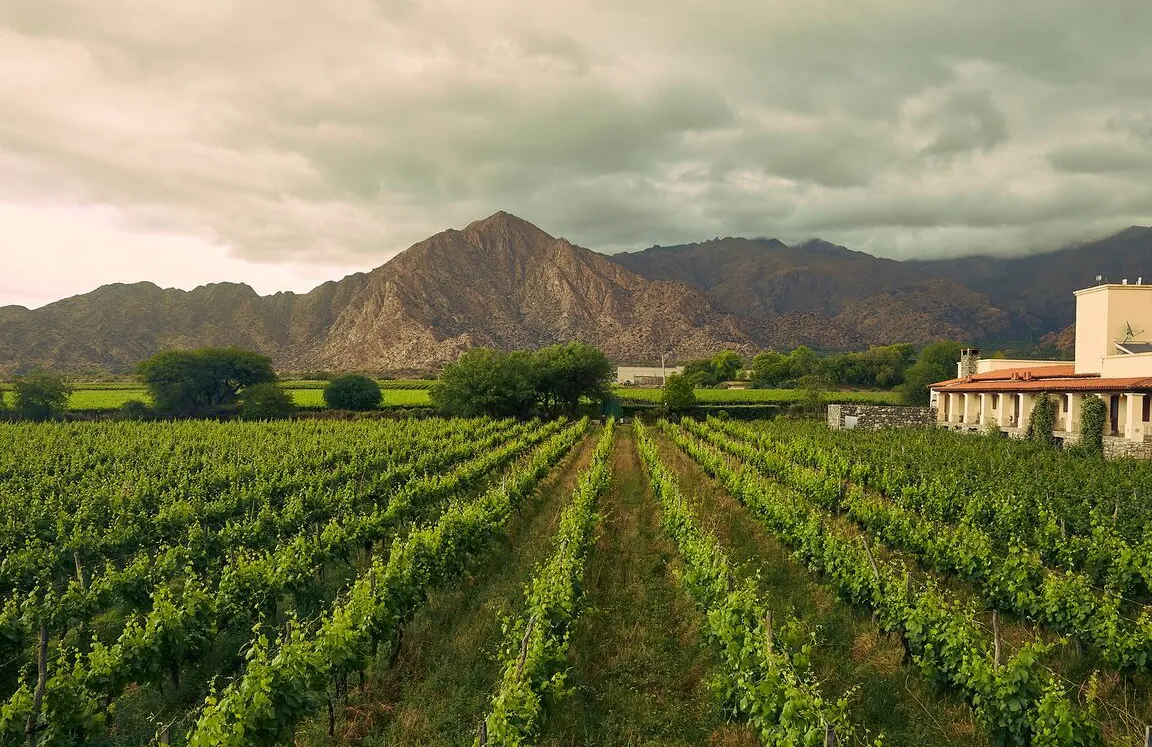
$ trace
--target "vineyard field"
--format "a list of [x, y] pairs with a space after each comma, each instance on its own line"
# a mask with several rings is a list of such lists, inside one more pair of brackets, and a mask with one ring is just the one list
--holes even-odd
[[[919, 747], [1142, 747], [1152, 714], [1152, 465], [1101, 461], [1001, 439], [931, 431], [835, 432], [816, 422], [695, 419], [613, 422], [419, 419], [349, 421], [0, 423], [0, 747], [86, 745], [422, 745], [665, 745]], [[386, 393], [427, 396], [414, 386]]]

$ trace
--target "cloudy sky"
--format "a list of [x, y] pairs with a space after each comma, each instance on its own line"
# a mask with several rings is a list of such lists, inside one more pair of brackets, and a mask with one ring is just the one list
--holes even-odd
[[0, 302], [35, 306], [109, 282], [142, 280], [186, 288], [214, 280], [245, 280], [262, 292], [307, 289], [324, 280], [377, 265], [416, 240], [504, 209], [588, 247], [612, 252], [731, 235], [772, 236], [791, 241], [817, 236], [888, 257], [923, 257], [1044, 250], [1152, 220], [1152, 3], [1144, 0], [502, 0], [0, 0]]

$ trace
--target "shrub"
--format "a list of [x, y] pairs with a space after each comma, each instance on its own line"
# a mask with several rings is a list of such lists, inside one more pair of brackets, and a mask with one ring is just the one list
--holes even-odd
[[144, 401], [132, 399], [123, 403], [119, 409], [120, 416], [124, 419], [133, 420], [142, 420], [149, 419], [153, 414], [151, 409]]
[[1080, 449], [1087, 452], [1099, 454], [1103, 452], [1103, 431], [1108, 415], [1108, 406], [1101, 398], [1090, 396], [1084, 399], [1081, 411], [1081, 428]]
[[1033, 407], [1026, 430], [1026, 439], [1044, 445], [1052, 445], [1056, 416], [1056, 401], [1046, 392], [1038, 397]]
[[697, 400], [694, 390], [694, 380], [686, 374], [671, 374], [666, 379], [663, 389], [662, 403], [669, 412], [677, 413], [697, 406]]
[[71, 386], [63, 377], [44, 372], [35, 372], [16, 378], [14, 386], [14, 410], [19, 417], [34, 420], [44, 420], [57, 417], [66, 411], [72, 390]]
[[328, 382], [323, 391], [323, 397], [326, 405], [331, 409], [339, 409], [357, 411], [364, 411], [376, 409], [380, 406], [383, 400], [382, 392], [377, 382], [366, 376], [355, 374], [351, 374], [338, 377]]
[[241, 410], [241, 417], [248, 420], [263, 420], [287, 418], [295, 412], [296, 406], [290, 394], [275, 383], [267, 382], [251, 385], [240, 392]]

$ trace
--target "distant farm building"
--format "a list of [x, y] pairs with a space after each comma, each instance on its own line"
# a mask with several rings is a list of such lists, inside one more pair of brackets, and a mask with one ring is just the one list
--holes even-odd
[[1081, 406], [1087, 397], [1100, 397], [1108, 406], [1108, 418], [1105, 425], [1106, 452], [1152, 459], [1152, 285], [1143, 284], [1142, 279], [1136, 283], [1102, 284], [1076, 292], [1075, 361], [981, 359], [978, 349], [963, 350], [956, 378], [931, 385], [931, 404], [936, 408], [938, 425], [964, 431], [995, 427], [1011, 435], [1023, 434], [1037, 398], [1046, 393], [1057, 401], [1056, 436], [1070, 442], [1079, 438]]
[[617, 383], [623, 385], [646, 386], [663, 386], [666, 375], [683, 372], [684, 366], [669, 366], [665, 367], [657, 366], [617, 366]]

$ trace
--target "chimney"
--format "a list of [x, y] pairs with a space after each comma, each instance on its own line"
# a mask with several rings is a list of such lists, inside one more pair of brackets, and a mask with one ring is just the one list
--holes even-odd
[[958, 365], [958, 378], [963, 378], [977, 374], [978, 366], [978, 362], [980, 358], [980, 350], [977, 348], [967, 348], [961, 350], [961, 356]]

